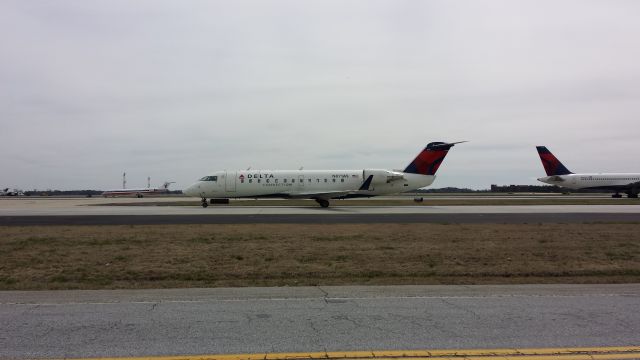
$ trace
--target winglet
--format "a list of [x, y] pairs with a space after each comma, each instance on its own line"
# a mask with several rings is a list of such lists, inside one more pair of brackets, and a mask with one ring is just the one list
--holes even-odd
[[369, 188], [373, 178], [373, 175], [369, 175], [367, 179], [364, 182], [359, 189], [360, 191], [365, 190], [369, 190]]

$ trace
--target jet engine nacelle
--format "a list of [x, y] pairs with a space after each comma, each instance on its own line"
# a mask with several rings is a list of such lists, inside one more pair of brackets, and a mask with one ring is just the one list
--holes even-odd
[[365, 169], [363, 173], [364, 175], [364, 179], [366, 179], [373, 174], [372, 184], [387, 184], [393, 181], [401, 180], [405, 179], [404, 174], [400, 172], [391, 171], [382, 169]]

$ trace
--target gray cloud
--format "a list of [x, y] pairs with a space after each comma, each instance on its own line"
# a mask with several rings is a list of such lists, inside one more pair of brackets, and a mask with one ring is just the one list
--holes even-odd
[[533, 146], [545, 144], [575, 171], [640, 171], [636, 158], [640, 91], [638, 2], [629, 1], [235, 1], [194, 1], [178, 2], [150, 1], [5, 1], [0, 4], [0, 106], [2, 168], [0, 185], [28, 188], [117, 188], [122, 171], [128, 171], [130, 185], [144, 185], [149, 174], [157, 184], [165, 179], [175, 180], [180, 189], [210, 170], [240, 168], [403, 168], [428, 141], [473, 140], [454, 149], [443, 165], [435, 186], [487, 187], [492, 183], [532, 183], [543, 173]]

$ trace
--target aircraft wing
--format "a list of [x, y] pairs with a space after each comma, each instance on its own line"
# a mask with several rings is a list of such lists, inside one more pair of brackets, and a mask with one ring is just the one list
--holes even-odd
[[611, 189], [616, 190], [624, 190], [637, 188], [640, 189], [640, 181], [636, 181], [623, 185], [611, 186]]
[[358, 193], [358, 191], [328, 191], [324, 192], [315, 192], [295, 193], [287, 194], [288, 197], [292, 199], [324, 199], [326, 200], [343, 197], [349, 195]]
[[632, 192], [636, 192], [638, 188], [639, 190], [640, 188], [640, 181], [636, 181], [626, 185], [626, 187], [627, 189]]
[[337, 198], [341, 198], [345, 197], [349, 195], [358, 195], [367, 194], [364, 192], [368, 191], [374, 175], [370, 175], [363, 183], [358, 190], [327, 191], [321, 192], [315, 192], [291, 193], [287, 195], [291, 198], [318, 199], [325, 199], [325, 200]]

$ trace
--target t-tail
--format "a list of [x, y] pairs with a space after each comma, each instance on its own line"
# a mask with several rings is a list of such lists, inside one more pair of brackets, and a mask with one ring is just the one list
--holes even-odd
[[544, 146], [536, 146], [537, 150], [547, 175], [548, 176], [552, 176], [574, 174], [569, 170]]
[[428, 144], [425, 148], [406, 168], [403, 172], [405, 173], [409, 173], [425, 175], [435, 175], [447, 154], [450, 148], [456, 144], [466, 142], [462, 141], [460, 142], [451, 143], [439, 142], [433, 142]]
[[167, 190], [168, 190], [169, 186], [174, 183], [176, 182], [171, 182], [167, 181], [163, 183], [162, 188], [162, 189]]

